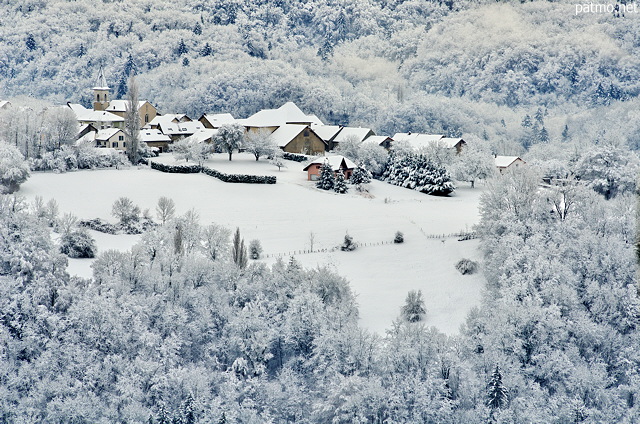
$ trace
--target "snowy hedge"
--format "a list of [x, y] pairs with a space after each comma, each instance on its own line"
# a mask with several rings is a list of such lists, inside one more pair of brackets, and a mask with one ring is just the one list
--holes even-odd
[[303, 162], [307, 160], [307, 156], [299, 154], [284, 152], [282, 156], [284, 159], [293, 161], [298, 162]]
[[432, 162], [422, 155], [418, 155], [408, 152], [403, 153], [392, 153], [389, 161], [382, 176], [382, 180], [394, 185], [401, 186], [432, 195], [447, 195], [454, 191], [455, 187], [451, 181], [451, 177], [445, 168], [436, 165]]
[[197, 173], [201, 172], [205, 174], [219, 179], [224, 182], [235, 183], [264, 184], [276, 184], [276, 176], [262, 176], [239, 174], [228, 174], [209, 168], [196, 165], [167, 165], [151, 161], [151, 168], [162, 172], [173, 173]]

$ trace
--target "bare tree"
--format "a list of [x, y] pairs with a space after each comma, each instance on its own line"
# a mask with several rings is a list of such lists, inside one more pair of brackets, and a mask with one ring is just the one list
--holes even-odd
[[175, 204], [173, 200], [169, 198], [162, 196], [158, 201], [156, 208], [156, 213], [159, 219], [163, 225], [174, 216], [175, 212]]
[[136, 165], [139, 160], [139, 142], [140, 120], [138, 108], [138, 104], [139, 92], [137, 83], [134, 76], [129, 79], [125, 117], [125, 133], [127, 145], [127, 155], [132, 164]]

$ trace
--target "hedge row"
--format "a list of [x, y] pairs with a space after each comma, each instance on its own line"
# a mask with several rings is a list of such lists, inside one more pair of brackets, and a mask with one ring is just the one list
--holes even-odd
[[307, 160], [307, 156], [299, 154], [284, 152], [283, 154], [283, 158], [287, 160], [295, 161], [296, 162], [303, 162]]
[[208, 175], [219, 179], [225, 182], [236, 183], [264, 184], [276, 184], [276, 176], [258, 176], [254, 175], [234, 174], [226, 174], [210, 168], [202, 167], [202, 172]]
[[213, 169], [196, 165], [169, 165], [158, 163], [151, 161], [151, 168], [162, 172], [171, 173], [197, 173], [201, 172], [213, 177], [217, 178], [224, 182], [235, 183], [264, 184], [276, 184], [276, 176], [262, 176], [238, 174], [226, 174]]

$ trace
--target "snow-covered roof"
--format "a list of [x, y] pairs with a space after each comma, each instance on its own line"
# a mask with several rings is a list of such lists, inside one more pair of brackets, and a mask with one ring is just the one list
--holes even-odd
[[122, 132], [122, 130], [117, 128], [107, 128], [105, 129], [101, 129], [97, 131], [95, 138], [95, 140], [101, 141], [105, 141], [108, 140], [119, 132]]
[[324, 125], [316, 115], [308, 115], [303, 112], [292, 102], [288, 102], [277, 109], [265, 109], [258, 112], [248, 118], [236, 120], [237, 123], [249, 127], [261, 127], [280, 126], [289, 123]]
[[333, 141], [334, 137], [339, 133], [343, 126], [319, 125], [312, 125], [312, 129], [323, 141], [328, 142]]
[[89, 109], [86, 109], [86, 112], [80, 115], [76, 115], [78, 120], [84, 122], [124, 122], [124, 118], [109, 112], [105, 111], [97, 111]]
[[235, 118], [229, 113], [221, 113], [217, 114], [205, 114], [199, 119], [206, 119], [215, 129], [222, 125], [226, 124], [230, 124], [235, 122]]
[[[128, 101], [126, 100], [110, 100], [109, 105], [106, 109], [106, 111], [113, 112], [126, 112], [127, 108]], [[148, 102], [146, 101], [138, 101], [138, 111], [144, 104]]]
[[93, 125], [91, 124], [79, 124], [78, 135], [85, 133], [83, 132], [92, 131], [97, 131]]
[[169, 136], [164, 134], [157, 129], [141, 129], [140, 132], [140, 140], [146, 142], [170, 142], [171, 140]]
[[505, 168], [509, 166], [519, 159], [522, 160], [517, 156], [495, 156], [495, 163], [496, 167], [503, 168]]
[[108, 90], [110, 89], [107, 84], [103, 69], [104, 68], [100, 67], [98, 76], [96, 82], [96, 84], [93, 89], [96, 90]]
[[352, 127], [343, 127], [341, 131], [337, 135], [333, 141], [336, 142], [344, 142], [347, 138], [351, 138], [355, 137], [360, 142], [364, 141], [370, 134], [375, 135], [370, 128]]
[[449, 148], [453, 148], [457, 146], [458, 144], [463, 143], [461, 144], [466, 144], [462, 138], [454, 138], [444, 137], [437, 141], [442, 144], [446, 147]]
[[87, 113], [91, 111], [90, 110], [79, 104], [72, 103], [68, 102], [67, 105], [74, 113], [76, 116], [76, 118], [78, 118], [82, 115]]
[[199, 121], [173, 122], [173, 117], [170, 115], [165, 115], [161, 117], [166, 119], [157, 119], [157, 117], [148, 124], [144, 126], [145, 129], [154, 126], [158, 126], [163, 134], [168, 135], [191, 135], [201, 130], [205, 129], [203, 124]]
[[356, 164], [349, 159], [341, 155], [333, 155], [331, 156], [321, 156], [315, 159], [306, 166], [303, 170], [306, 171], [311, 165], [318, 164], [323, 164], [327, 162], [331, 165], [333, 171], [337, 171], [341, 169], [352, 169], [356, 167]]
[[202, 128], [204, 129], [198, 131], [194, 133], [190, 136], [188, 138], [189, 140], [193, 140], [199, 143], [206, 142], [210, 140], [218, 133], [218, 129], [214, 129]]
[[387, 140], [393, 141], [390, 137], [386, 136], [379, 136], [375, 135], [367, 138], [363, 141], [363, 143], [372, 144], [378, 145], [378, 146], [385, 142]]
[[288, 144], [304, 130], [309, 125], [293, 124], [286, 124], [277, 128], [271, 135], [272, 140], [280, 147], [284, 147]]
[[8, 101], [0, 101], [0, 109], [2, 109], [11, 105], [12, 104]]

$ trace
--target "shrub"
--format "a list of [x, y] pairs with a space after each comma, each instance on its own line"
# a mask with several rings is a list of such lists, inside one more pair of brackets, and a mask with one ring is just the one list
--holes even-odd
[[115, 225], [105, 222], [98, 218], [90, 220], [82, 220], [79, 222], [79, 226], [89, 228], [96, 231], [108, 234], [117, 234], [117, 228]]
[[467, 259], [461, 259], [455, 266], [458, 271], [463, 275], [472, 274], [476, 272], [478, 267], [477, 263], [471, 260]]
[[61, 238], [61, 244], [60, 251], [64, 254], [72, 258], [94, 258], [97, 252], [95, 240], [91, 237], [87, 231], [83, 229], [78, 230], [65, 233]]
[[351, 251], [355, 250], [357, 246], [356, 245], [353, 241], [353, 238], [347, 234], [346, 234], [342, 245], [341, 248], [342, 251]]
[[404, 241], [404, 237], [402, 232], [398, 231], [397, 231], [394, 238], [394, 243], [403, 243]]
[[256, 260], [260, 258], [263, 251], [260, 241], [256, 239], [255, 239], [250, 242], [249, 247], [249, 254], [251, 259]]

